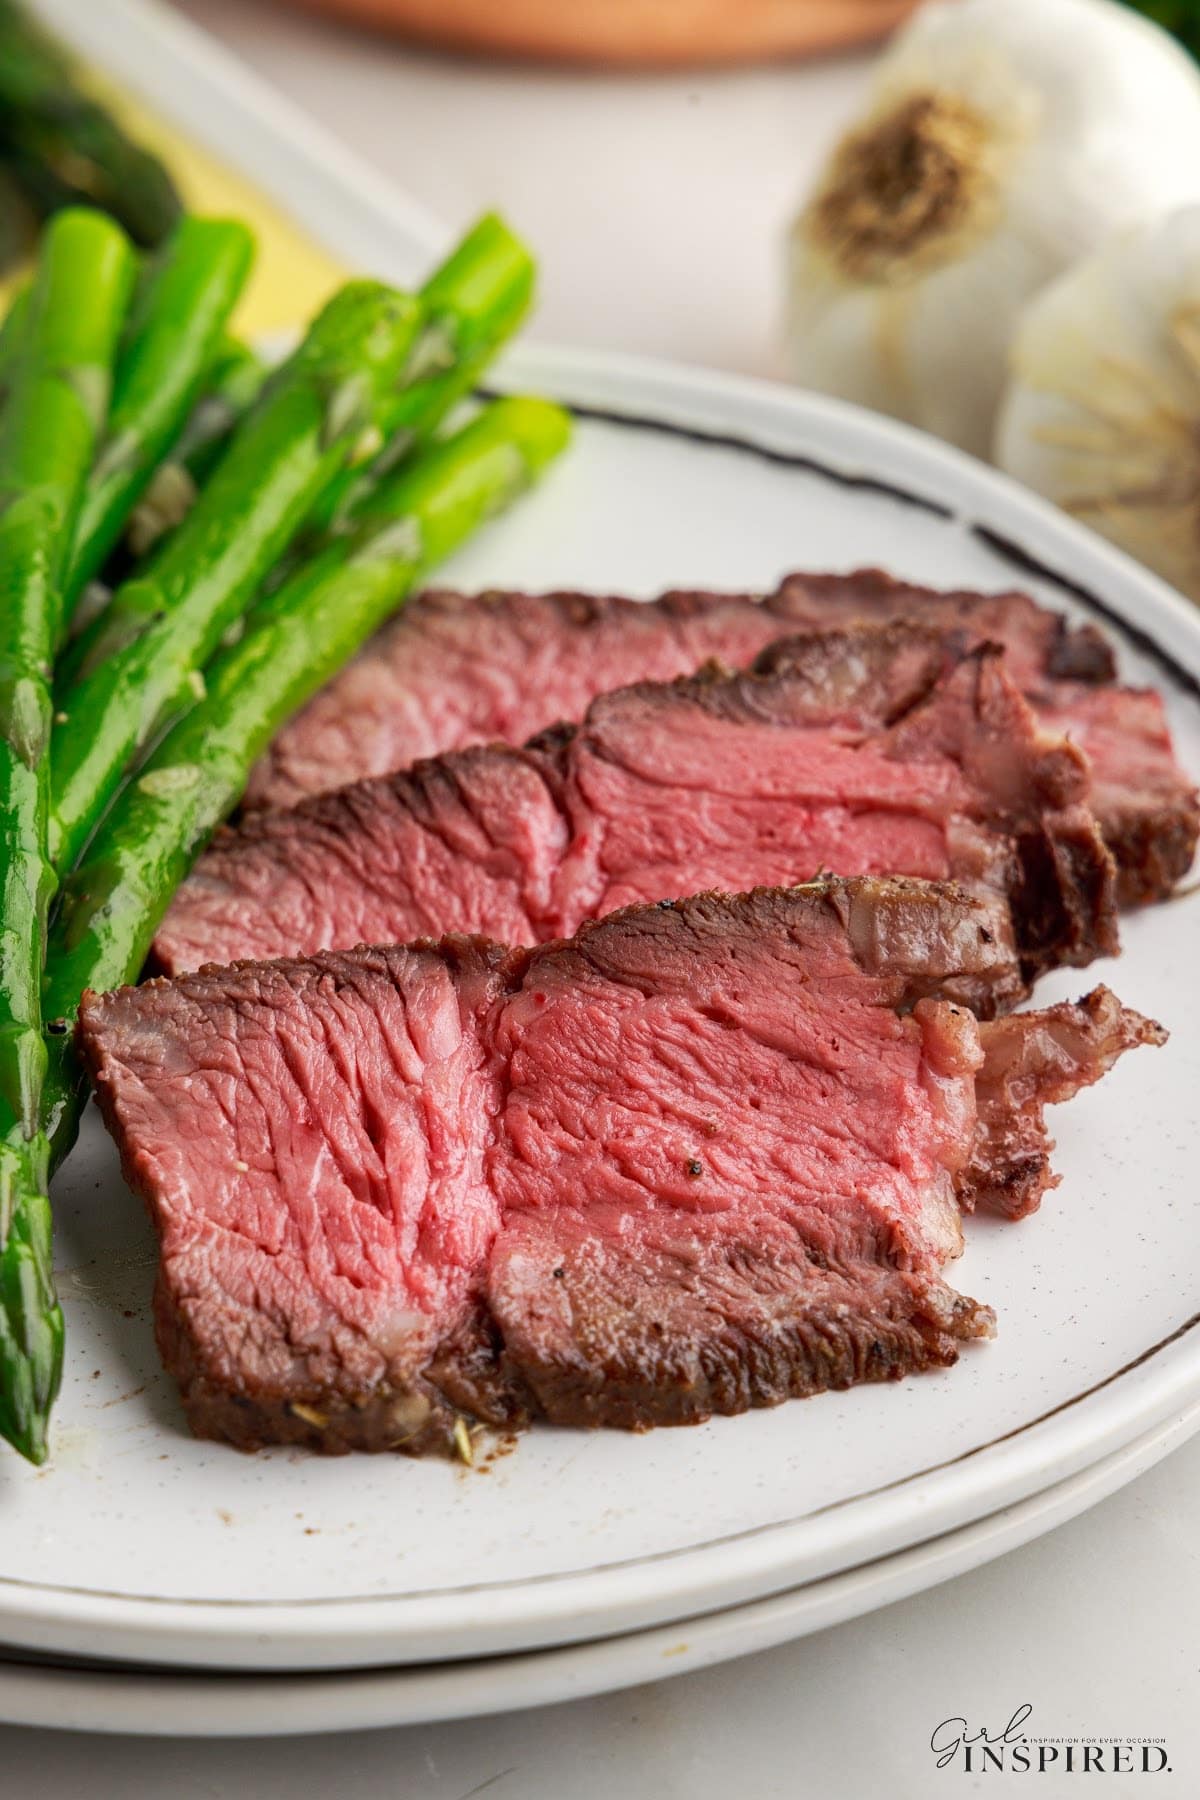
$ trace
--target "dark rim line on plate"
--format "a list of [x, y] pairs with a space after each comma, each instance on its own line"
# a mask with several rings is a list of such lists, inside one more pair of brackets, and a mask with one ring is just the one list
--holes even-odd
[[[1132, 645], [1155, 661], [1179, 687], [1200, 701], [1200, 678], [1163, 646], [1143, 627], [1129, 620], [1093, 590], [1044, 562], [1009, 536], [957, 512], [950, 505], [888, 480], [840, 468], [808, 453], [788, 451], [736, 434], [687, 425], [668, 419], [560, 400], [574, 418], [685, 440], [706, 447], [749, 455], [775, 466], [793, 468], [848, 489], [873, 493], [926, 513], [945, 522], [960, 524], [998, 557], [1020, 572], [1050, 583], [1122, 633]], [[497, 399], [504, 390], [479, 389], [480, 399]]]
[[[805, 1513], [686, 1546], [559, 1573], [530, 1576], [519, 1582], [493, 1582], [383, 1594], [310, 1597], [300, 1600], [175, 1598], [0, 1577], [0, 1587], [184, 1608], [305, 1608], [417, 1601], [549, 1585], [595, 1575], [658, 1564], [794, 1528], [808, 1521], [897, 1490], [968, 1461], [1059, 1416], [1138, 1369], [1200, 1326], [1199, 1312], [1163, 1338], [1093, 1384], [1037, 1416], [959, 1454], [873, 1488], [826, 1503]], [[806, 454], [784, 451], [738, 435], [683, 425], [670, 420], [561, 401], [576, 418], [680, 438], [706, 447], [726, 449], [825, 478], [841, 486], [870, 491], [927, 512], [948, 523], [961, 523], [998, 555], [1023, 571], [1053, 583], [1112, 625], [1157, 662], [1186, 691], [1200, 701], [1200, 679], [1141, 627], [1133, 624], [1091, 590], [1061, 574], [991, 527], [963, 519], [948, 506], [877, 478], [845, 472]], [[498, 391], [479, 389], [480, 399], [498, 398]]]
[[[189, 1663], [160, 1663], [68, 1651], [53, 1652], [0, 1641], [0, 1672], [37, 1673], [46, 1670], [54, 1673], [192, 1681], [239, 1687], [247, 1681], [283, 1688], [301, 1682], [316, 1686], [373, 1679], [425, 1677], [454, 1670], [504, 1668], [591, 1651], [722, 1620], [729, 1614], [787, 1602], [828, 1584], [852, 1580], [899, 1559], [930, 1552], [945, 1543], [982, 1529], [1011, 1510], [1024, 1508], [1092, 1476], [1094, 1472], [1141, 1449], [1151, 1436], [1155, 1445], [1152, 1460], [1090, 1505], [1099, 1504], [1165, 1460], [1187, 1440], [1173, 1436], [1194, 1414], [1200, 1401], [1193, 1401], [1178, 1414], [1174, 1412], [1132, 1441], [1044, 1489], [927, 1538], [819, 1577], [722, 1607], [572, 1642], [552, 1642], [523, 1649], [411, 1662], [351, 1664], [324, 1668], [231, 1667]], [[1086, 1504], [1058, 1522], [1067, 1524], [1091, 1508]], [[933, 1586], [955, 1578], [939, 1575]], [[1008, 1552], [994, 1552], [989, 1561]]]

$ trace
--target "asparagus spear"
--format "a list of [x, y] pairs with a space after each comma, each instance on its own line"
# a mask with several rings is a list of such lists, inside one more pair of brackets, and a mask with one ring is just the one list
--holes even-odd
[[219, 461], [237, 424], [258, 398], [266, 378], [266, 368], [254, 352], [233, 338], [224, 338], [206, 373], [201, 394], [169, 456], [161, 463], [129, 521], [127, 537], [128, 550], [135, 559], [143, 559], [166, 532], [182, 521], [202, 485]]
[[251, 767], [280, 726], [332, 676], [434, 565], [453, 551], [482, 521], [504, 507], [565, 447], [570, 419], [557, 406], [531, 399], [504, 399], [491, 405], [456, 435], [428, 449], [374, 492], [353, 534], [331, 540], [320, 556], [257, 606], [239, 643], [221, 652], [208, 670], [206, 696], [172, 729], [118, 798], [93, 840], [84, 863], [64, 884], [64, 902], [52, 931], [45, 996], [50, 1035], [51, 1072], [46, 1089], [47, 1118], [56, 1161], [73, 1143], [84, 1088], [69, 1033], [84, 989], [105, 990], [136, 978], [167, 905], [198, 851], [240, 797]]
[[[535, 266], [529, 251], [497, 215], [486, 214], [421, 289], [422, 329], [403, 385], [381, 408], [377, 423], [381, 449], [370, 461], [346, 467], [318, 500], [288, 566], [278, 571], [275, 578], [284, 577], [329, 529], [339, 528], [377, 481], [431, 434], [457, 403], [471, 393], [489, 362], [526, 316], [533, 297]], [[177, 452], [162, 466], [131, 529], [131, 549], [143, 556], [164, 532], [177, 524], [195, 498], [195, 485], [207, 472], [203, 462], [217, 449], [206, 431], [207, 418], [203, 403]], [[254, 382], [256, 365], [234, 366], [221, 373], [219, 393], [240, 410], [243, 391]]]
[[419, 443], [431, 434], [457, 403], [472, 393], [485, 368], [527, 315], [533, 299], [536, 266], [528, 250], [496, 213], [483, 216], [419, 292], [425, 320], [407, 386], [390, 398], [378, 421], [383, 445], [372, 462], [347, 468], [327, 490], [315, 510], [309, 529], [314, 536], [347, 520], [358, 502]]
[[59, 867], [71, 868], [108, 805], [125, 770], [146, 744], [190, 704], [202, 684], [201, 670], [291, 539], [323, 489], [342, 467], [388, 390], [394, 387], [415, 336], [420, 312], [415, 301], [373, 281], [348, 283], [321, 312], [299, 350], [266, 387], [259, 403], [243, 422], [192, 511], [162, 547], [144, 575], [122, 585], [86, 640], [83, 672], [60, 694], [53, 763], [52, 851]]
[[0, 913], [0, 1432], [33, 1461], [44, 1460], [46, 1419], [60, 1373], [62, 1324], [52, 1287], [47, 1179], [48, 1147], [38, 1114], [47, 1057], [41, 1031], [40, 996], [47, 910], [55, 880], [48, 852], [48, 748], [51, 721], [50, 668], [61, 611], [61, 586], [75, 510], [108, 400], [111, 366], [132, 280], [133, 256], [125, 234], [99, 213], [71, 211], [59, 215], [47, 234], [27, 310], [0, 430]]
[[180, 433], [200, 393], [217, 344], [247, 276], [253, 253], [253, 237], [244, 225], [230, 221], [186, 217], [164, 247], [150, 273], [134, 330], [118, 358], [107, 433], [99, 448], [81, 503], [67, 581], [66, 601], [68, 616], [83, 587], [98, 573], [165, 452]]
[[75, 682], [84, 663], [90, 631], [111, 600], [114, 588], [130, 578], [135, 566], [189, 513], [201, 484], [213, 470], [227, 446], [233, 430], [260, 395], [267, 370], [252, 350], [231, 338], [223, 338], [204, 378], [201, 394], [168, 457], [158, 465], [130, 516], [123, 542], [108, 554], [102, 580], [92, 579], [77, 597], [69, 626], [70, 638], [56, 664], [56, 680], [61, 688]]
[[0, 150], [39, 211], [46, 214], [83, 199], [113, 214], [140, 246], [156, 247], [176, 224], [183, 207], [168, 173], [156, 158], [130, 140], [107, 111], [77, 88], [68, 56], [11, 0], [0, 0]]

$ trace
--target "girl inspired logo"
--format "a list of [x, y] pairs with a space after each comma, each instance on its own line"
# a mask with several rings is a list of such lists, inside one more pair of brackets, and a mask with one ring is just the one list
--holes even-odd
[[[972, 1770], [971, 1752], [988, 1750], [1001, 1759], [993, 1762], [993, 1766], [1004, 1767], [1003, 1750], [1027, 1745], [1029, 1740], [1020, 1729], [1032, 1714], [1032, 1706], [1026, 1703], [1015, 1711], [1004, 1730], [993, 1737], [984, 1726], [972, 1735], [964, 1718], [949, 1718], [936, 1727], [931, 1737], [930, 1746], [937, 1756], [937, 1768], [948, 1767], [962, 1755], [965, 1770]], [[982, 1762], [976, 1762], [976, 1769], [985, 1766]]]
[[1002, 1730], [970, 1729], [965, 1718], [956, 1716], [943, 1720], [934, 1730], [929, 1741], [938, 1769], [959, 1768], [964, 1773], [1004, 1772], [1113, 1773], [1172, 1773], [1163, 1739], [1065, 1738], [1030, 1737], [1024, 1729], [1033, 1712], [1029, 1703], [1018, 1707]]

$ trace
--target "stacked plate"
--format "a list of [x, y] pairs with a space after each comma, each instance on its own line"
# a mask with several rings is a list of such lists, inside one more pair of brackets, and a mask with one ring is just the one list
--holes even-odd
[[[1200, 1087], [1199, 897], [1185, 893], [1174, 903], [1126, 920], [1120, 962], [1088, 972], [1173, 1031], [1166, 1050], [1132, 1057], [1057, 1119], [1062, 1186], [1022, 1225], [974, 1219], [954, 1284], [996, 1306], [1000, 1335], [946, 1372], [649, 1437], [541, 1429], [466, 1468], [383, 1457], [328, 1461], [281, 1450], [250, 1458], [189, 1440], [154, 1348], [149, 1313], [155, 1247], [96, 1120], [62, 1175], [57, 1217], [71, 1350], [54, 1463], [40, 1474], [5, 1462], [0, 1560], [0, 1640], [51, 1660], [0, 1667], [0, 1716], [123, 1730], [262, 1732], [402, 1721], [520, 1705], [666, 1675], [823, 1626], [971, 1566], [1059, 1522], [1140, 1471], [1200, 1423], [1195, 1093]], [[1181, 601], [1099, 543], [970, 461], [893, 425], [771, 387], [572, 353], [537, 351], [510, 364], [502, 382], [557, 393], [580, 411], [579, 442], [559, 475], [447, 572], [461, 585], [582, 586], [650, 594], [670, 584], [766, 588], [788, 568], [878, 564], [932, 583], [996, 588], [1017, 579], [1047, 602], [1102, 622], [1118, 644], [1124, 676], [1165, 692], [1182, 760], [1200, 771], [1200, 619]], [[1060, 973], [1039, 988], [1039, 998], [1065, 998], [1081, 978]], [[79, 1657], [120, 1660], [123, 1670], [63, 1666]]]
[[[1194, 1220], [1200, 1079], [1200, 898], [1185, 891], [1175, 903], [1126, 919], [1120, 964], [1087, 971], [1172, 1030], [1166, 1050], [1133, 1056], [1058, 1119], [1060, 1185], [1037, 1216], [1017, 1226], [976, 1218], [954, 1284], [996, 1307], [1000, 1334], [946, 1372], [649, 1437], [539, 1430], [467, 1468], [381, 1457], [326, 1461], [282, 1450], [250, 1458], [190, 1440], [154, 1349], [149, 1309], [155, 1247], [95, 1118], [63, 1174], [56, 1204], [70, 1355], [52, 1466], [38, 1473], [6, 1458], [0, 1474], [0, 1717], [95, 1730], [238, 1733], [346, 1728], [525, 1706], [676, 1673], [817, 1629], [956, 1573], [1048, 1529], [1132, 1477], [1200, 1425], [1200, 1254]], [[625, 360], [540, 350], [512, 359], [499, 384], [555, 393], [579, 409], [578, 445], [537, 498], [485, 536], [445, 574], [460, 585], [577, 586], [649, 595], [669, 585], [766, 589], [789, 567], [841, 569], [871, 563], [934, 585], [1019, 586], [1111, 632], [1125, 678], [1162, 689], [1184, 765], [1200, 773], [1200, 617], [1169, 591], [1068, 521], [968, 459], [885, 421], [776, 388]], [[145, 28], [157, 95], [179, 95], [234, 146], [253, 109], [237, 83], [198, 93], [212, 68]], [[294, 127], [261, 110], [252, 131], [274, 131], [276, 187], [297, 169], [296, 211], [312, 203]], [[55, 0], [48, 12], [93, 31], [132, 0], [107, 0], [82, 15]], [[1074, 996], [1081, 979], [1059, 974], [1039, 988], [1039, 1000]]]

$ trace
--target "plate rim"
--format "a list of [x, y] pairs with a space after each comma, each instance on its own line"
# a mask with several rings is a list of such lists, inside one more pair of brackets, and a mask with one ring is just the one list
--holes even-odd
[[267, 1676], [178, 1670], [78, 1668], [33, 1664], [0, 1655], [0, 1721], [69, 1730], [159, 1736], [198, 1735], [221, 1740], [249, 1735], [283, 1737], [428, 1724], [581, 1700], [706, 1669], [826, 1630], [960, 1576], [1019, 1548], [1089, 1510], [1168, 1457], [1195, 1433], [1200, 1397], [1181, 1415], [1172, 1417], [1099, 1462], [1008, 1507], [882, 1558], [772, 1596], [682, 1621], [598, 1640], [466, 1663]]
[[[64, 1632], [87, 1635], [100, 1627], [142, 1659], [182, 1660], [171, 1638], [229, 1665], [275, 1667], [284, 1649], [291, 1666], [361, 1662], [410, 1646], [405, 1660], [479, 1653], [609, 1634], [775, 1592], [825, 1571], [809, 1546], [794, 1541], [824, 1515], [859, 1508], [855, 1561], [868, 1538], [878, 1555], [911, 1541], [917, 1517], [923, 1536], [988, 1512], [1097, 1461], [1200, 1393], [1199, 1314], [1100, 1382], [1043, 1415], [942, 1464], [809, 1514], [695, 1545], [557, 1574], [406, 1595], [320, 1596], [304, 1600], [184, 1599], [112, 1594], [0, 1576], [0, 1629], [37, 1648], [65, 1649]], [[495, 380], [505, 390], [535, 386], [588, 413], [750, 451], [770, 458], [831, 465], [839, 479], [904, 485], [937, 506], [951, 526], [994, 532], [1078, 598], [1090, 598], [1135, 633], [1156, 627], [1151, 640], [1166, 668], [1200, 700], [1200, 613], [1131, 560], [1007, 478], [919, 432], [836, 400], [810, 395], [774, 383], [621, 354], [533, 345], [510, 354]], [[507, 1612], [481, 1632], [474, 1613], [482, 1596]], [[887, 1498], [899, 1489], [914, 1503], [907, 1516]], [[722, 1553], [732, 1566], [720, 1574], [704, 1570]]]

